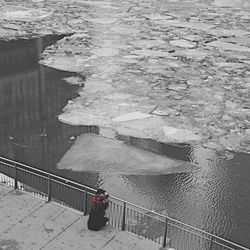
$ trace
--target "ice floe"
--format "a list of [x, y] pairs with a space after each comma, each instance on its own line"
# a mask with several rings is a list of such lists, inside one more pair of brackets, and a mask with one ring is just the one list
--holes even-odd
[[164, 126], [163, 129], [165, 136], [166, 136], [177, 141], [197, 141], [201, 140], [201, 137], [193, 132], [186, 129], [170, 127], [168, 126]]
[[241, 52], [250, 52], [250, 47], [243, 46], [231, 43], [224, 42], [217, 40], [219, 41], [216, 41], [210, 42], [205, 45], [209, 46], [214, 47], [224, 50], [231, 50]]
[[57, 164], [57, 168], [62, 169], [70, 169], [76, 171], [80, 171], [100, 173], [118, 174], [127, 175], [153, 175], [188, 172], [199, 169], [196, 165], [183, 161], [173, 160], [164, 156], [128, 145], [125, 142], [102, 137], [97, 135], [85, 134], [77, 138], [74, 144]]
[[146, 114], [139, 111], [137, 111], [135, 112], [129, 113], [113, 118], [112, 121], [119, 122], [129, 121], [134, 120], [147, 118], [152, 116], [150, 114]]
[[47, 17], [51, 15], [53, 11], [49, 10], [38, 10], [34, 8], [27, 8], [18, 6], [6, 6], [1, 10], [0, 11], [0, 19], [15, 20], [32, 21], [42, 19]]

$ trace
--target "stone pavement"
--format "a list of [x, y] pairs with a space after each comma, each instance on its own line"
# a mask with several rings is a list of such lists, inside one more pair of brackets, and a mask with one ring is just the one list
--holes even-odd
[[36, 250], [40, 249], [77, 250], [82, 249], [86, 250], [91, 249], [135, 249], [152, 250], [161, 248], [158, 244], [141, 238], [128, 232], [124, 232], [118, 229], [107, 226], [104, 230], [97, 232], [92, 232], [87, 229], [87, 217], [81, 213], [53, 202], [48, 203], [43, 199], [28, 193], [5, 186], [0, 184], [0, 219], [1, 223], [0, 232], [0, 249], [20, 250], [22, 249], [27, 250], [32, 249]]

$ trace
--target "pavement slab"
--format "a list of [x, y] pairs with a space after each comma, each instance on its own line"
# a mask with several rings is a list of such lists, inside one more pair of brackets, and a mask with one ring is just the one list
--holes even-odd
[[0, 232], [0, 249], [22, 250], [55, 249], [61, 250], [98, 249], [128, 249], [149, 250], [160, 249], [159, 245], [151, 241], [139, 237], [131, 233], [108, 226], [100, 231], [94, 232], [87, 229], [87, 221], [88, 217], [77, 211], [53, 202], [46, 202], [46, 200], [26, 192], [18, 190], [14, 190], [10, 187], [0, 184], [0, 219], [1, 223]]

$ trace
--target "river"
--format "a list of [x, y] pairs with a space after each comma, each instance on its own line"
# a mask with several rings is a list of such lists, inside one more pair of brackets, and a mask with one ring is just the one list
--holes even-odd
[[68, 170], [58, 170], [56, 165], [73, 144], [76, 137], [84, 133], [100, 133], [99, 129], [95, 127], [79, 126], [71, 126], [59, 122], [57, 118], [68, 101], [76, 97], [80, 87], [75, 85], [69, 85], [63, 78], [77, 75], [73, 73], [52, 69], [38, 64], [40, 54], [43, 49], [62, 37], [49, 36], [30, 40], [22, 40], [6, 42], [0, 42], [0, 126], [0, 154], [4, 156], [60, 175], [94, 187], [102, 187], [108, 190], [111, 194], [143, 206], [171, 216], [187, 223], [246, 246], [250, 248], [250, 239], [249, 235], [250, 227], [250, 165], [250, 155], [237, 153], [227, 158], [213, 151], [199, 147], [191, 147], [185, 144], [181, 147], [161, 146], [161, 154], [188, 161], [198, 164], [200, 169], [194, 172], [162, 175], [127, 175], [97, 174]]

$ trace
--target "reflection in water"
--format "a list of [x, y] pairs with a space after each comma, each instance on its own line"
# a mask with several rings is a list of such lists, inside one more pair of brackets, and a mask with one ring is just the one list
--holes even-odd
[[[42, 66], [38, 64], [39, 55], [44, 48], [63, 36], [50, 37], [34, 39], [28, 41], [24, 40], [7, 42], [0, 42], [0, 118], [1, 122], [0, 127], [0, 149], [1, 155], [53, 172], [57, 172], [55, 166], [65, 152], [69, 149], [73, 141], [69, 139], [82, 133], [95, 132], [94, 128], [82, 127], [73, 127], [59, 123], [56, 116], [61, 112], [68, 100], [77, 97], [78, 87], [70, 85], [61, 79], [72, 75], [72, 73], [56, 70]], [[71, 171], [60, 171], [60, 175], [67, 176], [90, 185], [97, 185], [97, 180], [98, 176], [82, 174], [83, 175], [75, 174]]]
[[179, 219], [184, 222], [198, 227], [249, 247], [250, 245], [249, 233], [250, 223], [250, 195], [249, 197], [250, 185], [249, 179], [250, 173], [249, 164], [250, 160], [250, 156], [246, 154], [235, 154], [233, 159], [229, 160], [223, 159], [215, 152], [198, 147], [194, 149], [193, 154], [194, 161], [198, 162], [201, 170], [194, 173], [175, 174], [156, 176], [123, 176], [118, 180], [111, 176], [100, 176], [102, 179], [102, 184], [106, 189], [110, 188], [117, 195], [136, 202], [138, 204]]

